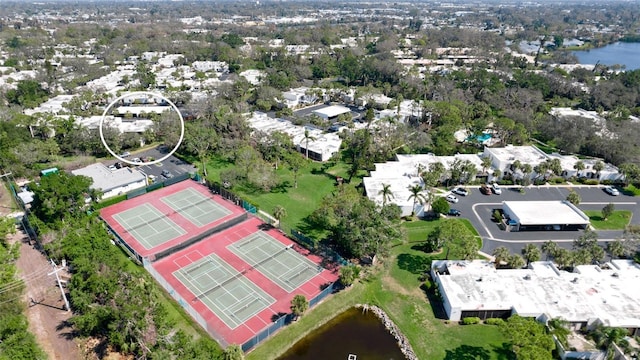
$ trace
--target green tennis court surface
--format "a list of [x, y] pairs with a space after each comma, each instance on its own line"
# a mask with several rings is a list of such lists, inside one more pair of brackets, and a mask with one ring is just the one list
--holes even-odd
[[260, 233], [255, 233], [236, 242], [227, 246], [229, 250], [266, 276], [275, 283], [286, 291], [290, 293], [308, 281], [319, 273], [324, 269], [291, 248], [274, 239], [267, 235]]
[[146, 249], [150, 249], [176, 238], [186, 233], [186, 231], [169, 219], [158, 210], [146, 203], [114, 215], [113, 218]]
[[[173, 261], [178, 265], [187, 261], [191, 263], [172, 274], [196, 296], [196, 300], [202, 301], [205, 305], [232, 329], [237, 327], [275, 302], [275, 299], [262, 290], [236, 270], [213, 253], [192, 263], [188, 253], [182, 257]], [[193, 258], [199, 258], [199, 251], [190, 252]]]
[[196, 226], [201, 227], [224, 217], [232, 213], [231, 211], [218, 204], [213, 200], [198, 191], [191, 188], [188, 188], [160, 199], [175, 211], [186, 218]]

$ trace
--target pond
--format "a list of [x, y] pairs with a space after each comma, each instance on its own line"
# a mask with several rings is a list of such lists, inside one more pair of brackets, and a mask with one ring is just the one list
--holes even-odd
[[385, 328], [381, 321], [371, 311], [365, 312], [361, 309], [352, 308], [337, 316], [319, 328], [297, 343], [277, 360], [318, 360], [322, 359], [339, 360], [348, 360], [350, 354], [356, 355], [358, 360], [398, 360], [405, 359], [395, 339]]
[[640, 43], [617, 42], [603, 47], [589, 50], [574, 51], [572, 52], [578, 59], [581, 64], [594, 64], [598, 63], [609, 66], [616, 65], [625, 65], [625, 70], [633, 70], [640, 69]]

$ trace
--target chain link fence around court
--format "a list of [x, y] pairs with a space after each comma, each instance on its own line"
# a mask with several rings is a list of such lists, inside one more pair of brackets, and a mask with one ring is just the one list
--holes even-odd
[[165, 279], [165, 278], [158, 273], [147, 258], [143, 258], [142, 265], [149, 273], [190, 316], [213, 338], [224, 348], [229, 345], [220, 334], [218, 334], [192, 306], [184, 299], [180, 295]]
[[216, 182], [212, 182], [206, 181], [205, 184], [214, 194], [218, 194], [223, 198], [233, 203], [238, 206], [240, 206], [247, 211], [252, 214], [257, 214], [258, 210], [257, 206], [243, 199], [239, 196], [225, 188], [220, 184]]
[[[245, 353], [268, 338], [280, 329], [291, 322], [293, 318], [293, 313], [283, 315], [278, 318], [269, 326], [244, 343], [240, 346]], [[313, 307], [329, 295], [334, 292], [336, 283], [334, 282], [325, 287], [321, 292], [309, 301], [309, 308]]]

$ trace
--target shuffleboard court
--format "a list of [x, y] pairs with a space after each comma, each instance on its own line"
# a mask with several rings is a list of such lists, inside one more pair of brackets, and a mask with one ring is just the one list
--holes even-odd
[[297, 252], [293, 248], [278, 241], [265, 234], [259, 232], [250, 235], [234, 243], [227, 246], [227, 249], [242, 259], [283, 289], [290, 293], [313, 278], [324, 270], [323, 268]]
[[[266, 308], [273, 304], [276, 300], [252, 282], [245, 277], [243, 273], [236, 270], [215, 254], [211, 254], [203, 257], [197, 250], [174, 259], [174, 263], [180, 268], [172, 273], [195, 297], [192, 301], [201, 301], [219, 318], [231, 329], [234, 329], [259, 313]], [[200, 259], [192, 262], [191, 258]]]
[[208, 197], [194, 189], [190, 188], [185, 189], [160, 199], [175, 211], [197, 226], [202, 227], [226, 216], [233, 212], [220, 205]]
[[147, 203], [142, 204], [112, 216], [122, 227], [126, 231], [147, 249], [153, 248], [187, 233], [186, 231], [169, 219], [153, 206]]

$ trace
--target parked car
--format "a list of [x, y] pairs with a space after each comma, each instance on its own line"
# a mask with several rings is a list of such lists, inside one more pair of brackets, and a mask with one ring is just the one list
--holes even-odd
[[166, 170], [163, 170], [161, 173], [162, 176], [168, 179], [168, 178], [172, 178], [173, 176], [173, 175], [170, 171]]
[[450, 194], [446, 196], [446, 200], [452, 203], [456, 203], [460, 200], [457, 197], [451, 194]]
[[130, 152], [126, 151], [127, 152], [123, 152], [120, 156], [120, 157], [125, 158], [130, 156], [131, 155]]
[[139, 158], [134, 158], [133, 157], [132, 162], [137, 163], [142, 163], [142, 160]]
[[497, 183], [494, 182], [491, 186], [493, 193], [497, 194], [495, 195], [499, 195], [503, 192], [502, 191], [500, 187]]
[[149, 176], [148, 174], [148, 178], [151, 183], [155, 183], [157, 181], [157, 177], [154, 175], [150, 174]]
[[604, 189], [605, 192], [612, 196], [617, 196], [620, 194], [618, 190], [615, 187], [611, 186], [606, 186]]
[[470, 193], [465, 188], [459, 187], [452, 190], [452, 193], [462, 196], [466, 196]]
[[460, 216], [461, 214], [462, 213], [458, 210], [453, 208], [448, 211], [447, 215], [452, 216]]
[[484, 184], [480, 187], [480, 192], [483, 194], [487, 195], [491, 195], [492, 194], [492, 190], [491, 189], [488, 185]]

